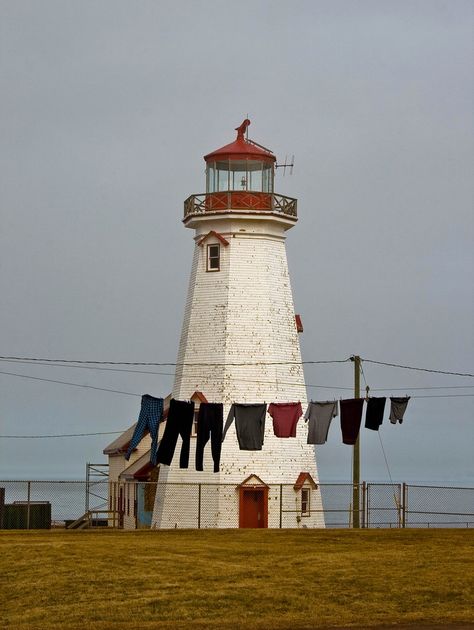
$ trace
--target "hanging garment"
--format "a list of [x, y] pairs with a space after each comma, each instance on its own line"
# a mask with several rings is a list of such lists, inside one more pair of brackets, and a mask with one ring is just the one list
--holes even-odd
[[308, 432], [307, 443], [320, 445], [326, 443], [329, 429], [332, 419], [338, 415], [338, 408], [337, 401], [310, 401], [304, 417], [306, 422], [308, 422]]
[[182, 445], [180, 455], [180, 468], [188, 468], [190, 444], [190, 438], [194, 417], [194, 402], [171, 399], [164, 433], [159, 445], [157, 453], [157, 462], [162, 464], [171, 465], [177, 441], [179, 434], [182, 438]]
[[403, 422], [403, 417], [407, 407], [408, 402], [410, 399], [409, 395], [405, 397], [390, 397], [391, 405], [391, 409], [389, 419], [392, 424], [396, 424], [398, 420], [400, 424]]
[[360, 398], [361, 399], [346, 399], [340, 401], [340, 417], [342, 436], [344, 444], [353, 445], [355, 444], [360, 430], [364, 399]]
[[147, 429], [152, 439], [150, 455], [150, 460], [153, 465], [156, 465], [156, 455], [159, 423], [161, 422], [163, 414], [163, 399], [154, 397], [147, 394], [142, 396], [141, 403], [141, 408], [138, 420], [125, 457], [128, 462], [132, 452], [138, 445], [142, 439]]
[[211, 451], [214, 464], [214, 473], [219, 472], [219, 468], [221, 451], [223, 428], [223, 403], [201, 403], [198, 411], [197, 428], [197, 436], [195, 460], [196, 470], [203, 471], [203, 459], [204, 447], [211, 438]]
[[303, 412], [300, 402], [295, 402], [291, 403], [271, 403], [268, 408], [268, 413], [273, 419], [274, 436], [282, 438], [296, 437], [296, 432], [297, 424]]
[[386, 400], [386, 397], [369, 397], [367, 404], [365, 420], [365, 428], [377, 431], [379, 430], [379, 428], [383, 421], [383, 417]]
[[240, 450], [262, 450], [264, 438], [266, 407], [265, 403], [248, 404], [234, 403], [231, 407], [225, 424], [222, 441], [224, 441], [225, 436], [235, 417], [236, 431], [239, 444]]

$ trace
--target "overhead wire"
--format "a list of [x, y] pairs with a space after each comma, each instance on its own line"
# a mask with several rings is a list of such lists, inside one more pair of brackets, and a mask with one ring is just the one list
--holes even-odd
[[54, 379], [50, 379], [15, 373], [8, 372], [4, 371], [0, 371], [0, 374], [27, 379], [42, 381], [70, 386], [107, 392], [131, 396], [142, 396], [139, 394], [106, 388], [103, 388], [95, 386], [74, 383], [66, 381], [62, 381]]
[[324, 364], [333, 364], [350, 362], [350, 358], [342, 360], [296, 361], [256, 361], [216, 363], [202, 362], [187, 363], [187, 362], [176, 363], [170, 362], [129, 362], [109, 361], [87, 360], [57, 359], [26, 357], [0, 356], [0, 360], [12, 360], [51, 363], [68, 363], [98, 365], [119, 365], [142, 366], [163, 366], [186, 367], [222, 367], [260, 365], [276, 366], [281, 365], [300, 365], [305, 364], [309, 365]]
[[76, 434], [53, 434], [31, 435], [0, 435], [0, 438], [5, 439], [5, 438], [16, 439], [31, 439], [54, 438], [61, 438], [78, 437], [106, 435], [120, 434], [125, 431], [111, 431], [109, 432], [80, 433]]
[[160, 375], [174, 376], [174, 373], [143, 370], [136, 370], [128, 369], [103, 367], [92, 365], [79, 365], [55, 363], [46, 363], [28, 360], [0, 359], [1, 362], [12, 363], [14, 364], [53, 367], [79, 369], [86, 369], [100, 371], [120, 372], [141, 374]]
[[[144, 374], [166, 376], [174, 376], [173, 372], [163, 372], [144, 370], [113, 368], [104, 367], [93, 365], [79, 365], [55, 363], [45, 363], [28, 360], [10, 359], [4, 359], [0, 358], [0, 361], [14, 364], [40, 366], [57, 368], [80, 369], [128, 373], [133, 374]], [[395, 388], [391, 387], [381, 388], [371, 388], [371, 391], [403, 391], [453, 389], [469, 389], [474, 388], [474, 385], [447, 385], [443, 386], [436, 386], [414, 387], [407, 386]], [[340, 390], [353, 390], [353, 387], [305, 383], [307, 388], [314, 388]], [[241, 382], [255, 382], [255, 379], [235, 378], [232, 379]], [[294, 382], [278, 380], [278, 384], [293, 385]], [[259, 384], [273, 384], [275, 381], [267, 381], [259, 380]]]
[[[350, 357], [345, 359], [335, 360], [320, 360], [316, 361], [312, 360], [304, 361], [254, 361], [227, 363], [208, 363], [202, 362], [190, 363], [184, 362], [180, 363], [166, 362], [134, 362], [112, 361], [86, 360], [58, 359], [31, 357], [0, 356], [0, 360], [12, 360], [51, 363], [68, 363], [98, 365], [118, 365], [141, 366], [199, 367], [245, 366], [254, 365], [296, 365], [341, 364], [351, 361]], [[417, 371], [474, 378], [474, 374], [427, 368], [418, 367], [379, 361], [360, 357], [362, 361], [375, 364], [385, 366]]]
[[398, 368], [410, 370], [419, 371], [449, 375], [453, 375], [474, 378], [474, 374], [470, 373], [465, 373], [449, 371], [416, 367], [384, 362], [363, 358], [361, 356], [361, 361], [362, 361], [379, 365]]
[[[55, 379], [51, 379], [16, 373], [5, 371], [0, 371], [0, 374], [21, 378], [52, 383], [57, 384], [107, 392], [131, 396], [139, 397], [143, 395], [142, 393], [136, 393], [120, 390], [76, 383]], [[433, 395], [417, 395], [411, 397], [413, 398], [435, 398], [458, 397], [474, 397], [474, 394], [438, 394]], [[257, 384], [266, 384], [270, 381], [265, 381], [241, 379], [233, 379], [239, 381], [251, 382]], [[327, 386], [328, 389], [351, 389], [353, 388], [331, 387]], [[307, 387], [324, 387], [317, 385], [307, 385]], [[285, 383], [281, 382], [281, 384], [288, 384], [293, 385], [296, 383], [287, 382]], [[388, 389], [385, 391], [392, 391]]]

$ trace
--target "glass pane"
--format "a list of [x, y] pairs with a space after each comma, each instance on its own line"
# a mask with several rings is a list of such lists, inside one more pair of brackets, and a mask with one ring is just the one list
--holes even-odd
[[219, 246], [217, 245], [210, 245], [209, 248], [209, 254], [210, 258], [218, 257], [219, 255]]
[[229, 186], [228, 179], [229, 174], [228, 170], [223, 170], [219, 169], [218, 172], [218, 183], [217, 190], [220, 191], [225, 191], [229, 190]]
[[262, 186], [263, 192], [273, 192], [273, 166], [270, 164], [264, 164], [263, 173], [263, 179]]
[[215, 192], [215, 178], [216, 172], [214, 163], [208, 165], [207, 170], [207, 177], [206, 192], [210, 193]]
[[249, 172], [249, 184], [248, 189], [251, 190], [261, 192], [262, 190], [262, 170], [256, 170]]
[[247, 190], [247, 162], [242, 160], [237, 161], [230, 161], [230, 190]]

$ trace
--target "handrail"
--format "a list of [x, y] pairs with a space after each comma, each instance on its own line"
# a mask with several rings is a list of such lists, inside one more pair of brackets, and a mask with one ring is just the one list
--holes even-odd
[[255, 212], [267, 214], [280, 214], [293, 219], [297, 218], [297, 199], [273, 193], [264, 193], [252, 191], [223, 191], [225, 192], [204, 193], [192, 195], [184, 201], [184, 218], [195, 215], [233, 210], [248, 212]]

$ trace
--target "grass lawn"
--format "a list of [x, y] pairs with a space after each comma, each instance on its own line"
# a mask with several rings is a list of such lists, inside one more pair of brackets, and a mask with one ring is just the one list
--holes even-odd
[[93, 628], [99, 630], [119, 628], [218, 629], [272, 630], [351, 626], [367, 628], [378, 625], [403, 624], [418, 627], [430, 624], [474, 622], [473, 553], [474, 531], [470, 530], [188, 530], [128, 532], [120, 531], [44, 531], [22, 532], [0, 531], [0, 628]]

